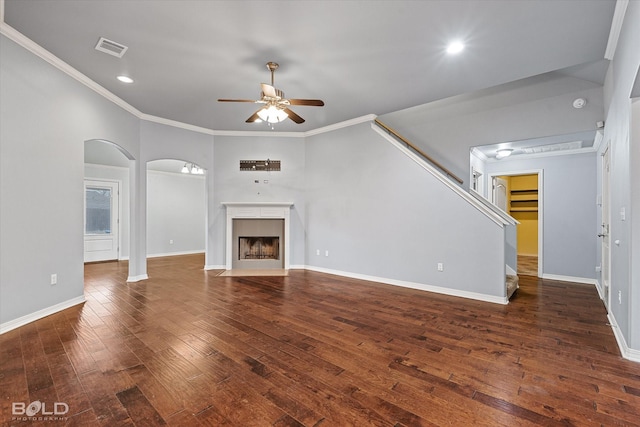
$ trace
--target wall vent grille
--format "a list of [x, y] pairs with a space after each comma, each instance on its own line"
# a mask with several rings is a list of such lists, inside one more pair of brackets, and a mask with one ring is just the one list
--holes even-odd
[[95, 47], [96, 50], [103, 52], [116, 57], [120, 58], [124, 55], [128, 48], [128, 47], [113, 41], [107, 39], [102, 36]]

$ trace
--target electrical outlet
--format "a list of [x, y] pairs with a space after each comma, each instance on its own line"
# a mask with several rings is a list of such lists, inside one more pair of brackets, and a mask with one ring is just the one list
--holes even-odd
[[618, 292], [618, 298], [619, 304], [622, 304], [622, 292], [620, 289]]
[[325, 257], [328, 257], [329, 255], [329, 251], [327, 250], [325, 250]]
[[318, 248], [316, 251], [316, 255], [319, 256], [320, 255], [320, 251]]
[[169, 244], [174, 244], [174, 240], [172, 239], [170, 239], [169, 242]]
[[57, 283], [57, 274], [51, 274], [50, 280], [50, 284], [52, 285], [56, 285]]
[[438, 263], [437, 266], [437, 270], [441, 272], [444, 270], [443, 263]]

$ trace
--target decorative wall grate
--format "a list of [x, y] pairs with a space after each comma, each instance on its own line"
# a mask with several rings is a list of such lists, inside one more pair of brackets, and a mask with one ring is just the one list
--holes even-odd
[[266, 160], [240, 160], [240, 171], [281, 171], [281, 160], [272, 160], [268, 159]]

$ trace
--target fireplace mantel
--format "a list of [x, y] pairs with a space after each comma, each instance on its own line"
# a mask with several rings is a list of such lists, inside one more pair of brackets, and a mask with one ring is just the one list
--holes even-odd
[[225, 206], [227, 214], [226, 229], [226, 249], [225, 268], [228, 270], [232, 269], [232, 253], [233, 219], [239, 218], [246, 219], [254, 218], [271, 219], [284, 219], [284, 269], [289, 269], [290, 263], [289, 258], [290, 246], [289, 248], [290, 236], [289, 230], [290, 210], [294, 203], [292, 202], [222, 202], [221, 204]]

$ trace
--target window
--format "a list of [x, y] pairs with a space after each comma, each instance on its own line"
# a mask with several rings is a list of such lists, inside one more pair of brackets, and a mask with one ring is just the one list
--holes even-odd
[[112, 191], [110, 188], [86, 187], [85, 193], [86, 201], [86, 209], [85, 234], [93, 234], [106, 235], [111, 234], [111, 203]]

